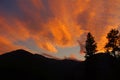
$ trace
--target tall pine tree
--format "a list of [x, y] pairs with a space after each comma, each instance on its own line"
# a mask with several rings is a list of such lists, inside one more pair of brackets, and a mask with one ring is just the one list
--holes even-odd
[[118, 43], [119, 35], [119, 31], [116, 29], [112, 29], [107, 35], [107, 37], [106, 37], [108, 40], [107, 44], [105, 46], [106, 51], [108, 52], [112, 52], [115, 57], [115, 51], [119, 50], [118, 49]]
[[97, 46], [95, 41], [94, 38], [90, 32], [87, 34], [86, 46], [85, 44], [86, 52], [86, 57], [85, 55], [86, 58], [92, 56], [97, 50], [96, 51]]

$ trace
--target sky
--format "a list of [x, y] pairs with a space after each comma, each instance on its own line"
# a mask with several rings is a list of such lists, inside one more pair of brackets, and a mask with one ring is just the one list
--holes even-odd
[[0, 0], [0, 54], [10, 51], [21, 48], [24, 49], [32, 51], [32, 52], [40, 54], [45, 53], [51, 56], [54, 56], [60, 58], [65, 58], [80, 59], [84, 59], [83, 55], [84, 57], [83, 51], [85, 51], [84, 47], [85, 45], [86, 35], [89, 31], [90, 32], [92, 33], [96, 41], [98, 46], [98, 50], [102, 51], [104, 46], [107, 41], [106, 38], [106, 34], [113, 28], [115, 28], [120, 29], [119, 25], [120, 23], [120, 0]]

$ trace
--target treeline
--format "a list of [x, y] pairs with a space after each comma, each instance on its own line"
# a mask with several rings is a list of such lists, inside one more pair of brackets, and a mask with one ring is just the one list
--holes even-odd
[[[107, 42], [104, 47], [105, 51], [105, 53], [109, 53], [111, 55], [115, 57], [120, 57], [120, 34], [119, 30], [115, 29], [111, 29], [109, 33], [108, 33], [106, 37], [108, 41]], [[86, 53], [85, 57], [87, 58], [93, 55], [98, 51], [97, 48], [97, 44], [95, 40], [94, 39], [93, 35], [89, 32], [87, 35], [87, 37], [85, 45], [86, 52], [84, 53]]]

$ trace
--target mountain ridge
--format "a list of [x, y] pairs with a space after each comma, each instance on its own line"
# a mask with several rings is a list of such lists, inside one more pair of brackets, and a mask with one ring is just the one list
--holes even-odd
[[90, 79], [95, 80], [114, 80], [115, 78], [119, 78], [119, 75], [116, 73], [120, 71], [119, 67], [120, 65], [119, 61], [120, 61], [119, 57], [117, 60], [112, 56], [109, 54], [102, 54], [104, 53], [96, 54], [94, 55], [84, 61], [78, 61], [66, 59], [60, 60], [44, 57], [44, 56], [36, 54], [32, 54], [31, 52], [21, 49], [20, 49], [6, 53], [2, 55], [0, 55], [0, 69], [1, 73], [4, 73], [0, 76], [2, 76], [2, 78], [8, 78], [5, 76], [9, 76], [11, 80], [25, 80], [23, 79], [30, 80], [86, 80]]

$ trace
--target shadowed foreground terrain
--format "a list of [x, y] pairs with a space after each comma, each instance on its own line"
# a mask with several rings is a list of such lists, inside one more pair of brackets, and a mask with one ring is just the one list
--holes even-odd
[[71, 60], [66, 59], [64, 60], [58, 60], [47, 58], [43, 56], [35, 54], [33, 54], [24, 50], [17, 50], [15, 51], [14, 51], [4, 54], [0, 56], [0, 74], [1, 72], [0, 79], [2, 80], [6, 80], [4, 79], [11, 80], [119, 80], [120, 78], [118, 73], [120, 72], [120, 58], [117, 58], [117, 59], [106, 53], [106, 54], [101, 53], [93, 55], [93, 56], [88, 58], [87, 60], [82, 62]]

